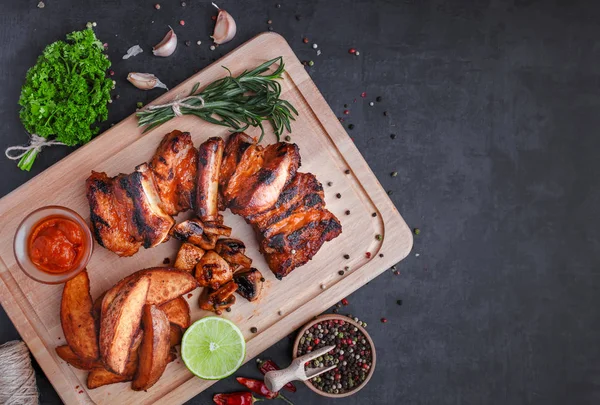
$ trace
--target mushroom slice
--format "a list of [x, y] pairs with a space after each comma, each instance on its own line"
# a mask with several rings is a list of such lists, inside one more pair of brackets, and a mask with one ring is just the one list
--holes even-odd
[[255, 268], [250, 268], [236, 273], [234, 276], [234, 280], [238, 285], [237, 293], [249, 301], [255, 301], [260, 295], [265, 280], [260, 271]]

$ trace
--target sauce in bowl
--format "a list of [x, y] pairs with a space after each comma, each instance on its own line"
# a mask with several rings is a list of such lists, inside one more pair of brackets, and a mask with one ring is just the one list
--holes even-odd
[[57, 216], [46, 218], [35, 225], [29, 238], [28, 248], [31, 261], [35, 264], [37, 268], [45, 272], [54, 274], [67, 272], [75, 268], [81, 261], [84, 256], [85, 251], [84, 242], [84, 232], [80, 225], [65, 217]]

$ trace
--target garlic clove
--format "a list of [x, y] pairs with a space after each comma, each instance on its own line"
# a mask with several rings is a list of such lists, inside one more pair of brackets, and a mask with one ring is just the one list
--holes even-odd
[[170, 26], [170, 29], [160, 43], [153, 47], [153, 55], [161, 57], [167, 57], [173, 54], [177, 46], [177, 36], [174, 31]]
[[144, 90], [149, 90], [155, 88], [163, 88], [168, 90], [165, 84], [160, 81], [154, 74], [144, 73], [132, 72], [127, 75], [127, 80], [139, 89]]
[[232, 16], [224, 10], [221, 9], [213, 3], [212, 4], [220, 10], [217, 17], [216, 23], [212, 37], [215, 44], [223, 44], [232, 40], [236, 33], [237, 28], [236, 23]]

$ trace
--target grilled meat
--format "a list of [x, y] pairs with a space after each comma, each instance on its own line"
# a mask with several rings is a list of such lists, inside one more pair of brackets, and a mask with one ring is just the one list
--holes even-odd
[[153, 174], [156, 186], [162, 205], [163, 210], [170, 215], [174, 215], [192, 208], [196, 191], [197, 151], [194, 147], [189, 133], [174, 130], [163, 138], [149, 164]]
[[195, 276], [198, 281], [200, 286], [205, 287], [209, 287], [215, 290], [226, 283], [232, 280], [233, 274], [232, 269], [226, 261], [214, 251], [207, 251], [196, 266], [195, 272]]
[[119, 179], [120, 184], [126, 191], [128, 196], [132, 199], [134, 208], [133, 213], [133, 221], [141, 238], [145, 248], [151, 248], [169, 239], [169, 231], [174, 224], [174, 219], [162, 210], [160, 198], [157, 192], [152, 173], [146, 163], [136, 166], [136, 170], [132, 173]]
[[178, 251], [174, 267], [178, 269], [187, 271], [191, 273], [194, 271], [196, 265], [201, 259], [205, 252], [202, 248], [196, 246], [190, 243], [183, 243]]
[[234, 214], [246, 216], [269, 209], [277, 200], [284, 187], [293, 179], [300, 164], [300, 157], [298, 147], [294, 144], [280, 142], [268, 146], [263, 150], [258, 146], [253, 145], [248, 147], [242, 156], [242, 160], [229, 180], [227, 187], [223, 195], [226, 204]]
[[237, 293], [249, 301], [255, 301], [260, 295], [265, 280], [260, 271], [254, 268], [249, 268], [234, 274], [234, 281], [238, 284]]
[[198, 156], [197, 173], [198, 175], [196, 199], [196, 213], [202, 221], [216, 221], [218, 215], [218, 194], [219, 176], [224, 148], [224, 142], [222, 138], [216, 137], [210, 138], [199, 147]]
[[218, 239], [214, 250], [226, 261], [227, 261], [232, 268], [234, 272], [241, 268], [249, 268], [253, 261], [243, 253], [245, 253], [245, 246], [242, 241], [235, 239], [227, 238], [229, 239]]
[[229, 181], [240, 163], [244, 153], [250, 146], [254, 144], [254, 140], [249, 136], [244, 133], [233, 133], [228, 139], [224, 149], [219, 178], [219, 187], [220, 203], [224, 206], [220, 206], [220, 210], [225, 210], [223, 193], [226, 189]]
[[96, 241], [102, 246], [114, 252], [120, 256], [130, 256], [136, 253], [142, 244], [141, 239], [138, 234], [137, 228], [133, 221], [133, 202], [120, 185], [120, 180], [126, 175], [121, 175], [116, 178], [110, 178], [103, 172], [92, 172], [86, 181], [87, 197], [90, 208], [90, 217], [92, 228]]

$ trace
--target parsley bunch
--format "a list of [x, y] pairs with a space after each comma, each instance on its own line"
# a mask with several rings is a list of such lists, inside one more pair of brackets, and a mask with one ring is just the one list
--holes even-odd
[[[108, 113], [107, 104], [110, 99], [110, 92], [113, 87], [113, 81], [107, 77], [106, 72], [111, 64], [104, 50], [103, 44], [97, 39], [91, 28], [67, 34], [67, 41], [57, 41], [46, 47], [34, 66], [28, 70], [25, 83], [22, 88], [19, 102], [21, 106], [20, 119], [29, 133], [57, 141], [69, 146], [74, 146], [87, 143], [100, 129], [94, 125], [107, 119]], [[39, 150], [33, 149], [23, 156], [19, 162], [18, 167], [23, 170], [30, 170]]]

